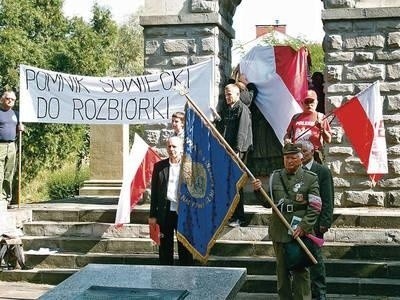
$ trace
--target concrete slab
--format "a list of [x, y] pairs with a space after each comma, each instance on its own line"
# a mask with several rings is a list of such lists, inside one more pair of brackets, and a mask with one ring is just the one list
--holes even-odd
[[36, 299], [46, 292], [55, 286], [50, 285], [40, 284], [34, 284], [26, 282], [8, 282], [0, 281], [0, 299], [25, 299], [27, 300]]
[[135, 265], [94, 264], [90, 264], [85, 267], [39, 298], [42, 300], [73, 299], [78, 299], [92, 286], [150, 289], [187, 290], [189, 293], [185, 299], [189, 300], [193, 299], [233, 299], [240, 289], [246, 280], [246, 268], [196, 267], [156, 266]]

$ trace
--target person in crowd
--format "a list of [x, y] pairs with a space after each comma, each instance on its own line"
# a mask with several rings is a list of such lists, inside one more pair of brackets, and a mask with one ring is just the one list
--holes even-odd
[[19, 117], [17, 112], [13, 110], [16, 100], [16, 94], [12, 91], [5, 91], [0, 100], [0, 184], [2, 201], [7, 201], [7, 207], [10, 208], [12, 199], [12, 185], [16, 162], [16, 146], [15, 142], [17, 137], [17, 133], [24, 130], [23, 125], [19, 121]]
[[[334, 202], [334, 188], [332, 176], [330, 170], [325, 166], [318, 163], [313, 159], [314, 147], [310, 141], [301, 141], [303, 157], [302, 163], [304, 168], [317, 174], [320, 191], [320, 195], [322, 203], [321, 211], [314, 227], [315, 235], [320, 238], [324, 238], [324, 233], [326, 233], [331, 226], [332, 222]], [[310, 267], [311, 285], [313, 298], [320, 300], [326, 299], [327, 286], [326, 283], [326, 273], [321, 248], [316, 247], [316, 258], [318, 263]]]
[[[181, 165], [181, 161], [183, 153], [183, 140], [177, 136], [172, 136], [167, 141], [167, 151], [169, 157], [156, 163], [153, 170], [151, 184], [151, 200], [149, 220], [149, 224], [159, 224], [160, 230], [159, 261], [161, 265], [174, 265], [174, 233], [177, 229], [178, 217], [177, 213], [178, 205], [179, 184]], [[194, 261], [191, 254], [179, 240], [178, 242], [178, 250], [179, 264], [183, 266], [193, 265]]]
[[[227, 84], [224, 89], [226, 105], [223, 105], [221, 110], [219, 113], [220, 119], [215, 123], [218, 130], [239, 158], [245, 163], [246, 161], [246, 156], [253, 142], [252, 134], [251, 115], [249, 108], [240, 100], [240, 88], [235, 84]], [[229, 225], [232, 227], [245, 226], [244, 200], [243, 195], [243, 189], [240, 189], [239, 193], [240, 195], [240, 199], [230, 221]]]
[[318, 71], [317, 71], [312, 74], [311, 79], [311, 89], [315, 91], [317, 95], [318, 103], [316, 109], [319, 112], [325, 114], [325, 103], [324, 82], [324, 78], [322, 73]]
[[[293, 236], [274, 210], [270, 221], [269, 230], [269, 236], [272, 241], [276, 259], [277, 291], [280, 299], [311, 299], [310, 273], [308, 268], [302, 268], [291, 271], [289, 271], [286, 263], [284, 246], [294, 238], [301, 237], [309, 233], [313, 233], [313, 228], [320, 212], [321, 204], [317, 175], [302, 168], [302, 160], [301, 145], [289, 143], [283, 147], [284, 169], [275, 170], [271, 175], [269, 188], [271, 198], [277, 206], [285, 219], [289, 224], [293, 224], [296, 219], [300, 221], [294, 229]], [[261, 196], [260, 189], [262, 185], [261, 180], [257, 179], [253, 183], [253, 188], [259, 198]]]
[[239, 87], [240, 91], [240, 101], [244, 103], [246, 106], [251, 107], [256, 96], [258, 92], [258, 91], [255, 84], [248, 81], [246, 76], [245, 75], [245, 74], [240, 73], [239, 66], [237, 66], [233, 72], [232, 77], [234, 77], [228, 80], [228, 84], [235, 84]]
[[177, 136], [183, 139], [184, 139], [184, 132], [185, 118], [185, 114], [182, 112], [176, 112], [172, 114], [171, 124], [172, 126], [173, 132], [171, 136]]
[[323, 160], [323, 143], [331, 143], [331, 130], [329, 122], [325, 119], [323, 114], [316, 111], [317, 103], [318, 101], [316, 92], [312, 90], [308, 90], [307, 93], [302, 102], [303, 112], [293, 116], [288, 126], [284, 139], [284, 143], [296, 142], [303, 140], [308, 140], [314, 145], [314, 159], [321, 164]]

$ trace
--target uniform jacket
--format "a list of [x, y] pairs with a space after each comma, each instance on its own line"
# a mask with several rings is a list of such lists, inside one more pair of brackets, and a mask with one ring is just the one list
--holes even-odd
[[169, 200], [167, 198], [167, 191], [169, 175], [169, 170], [170, 164], [168, 158], [157, 162], [154, 166], [152, 175], [151, 188], [151, 195], [150, 218], [156, 218], [158, 224], [164, 224], [165, 218], [170, 206]]
[[[283, 202], [283, 206], [282, 213], [288, 223], [290, 224], [294, 215], [302, 219], [298, 225], [307, 233], [312, 233], [315, 222], [316, 222], [321, 209], [321, 200], [319, 196], [319, 188], [317, 174], [299, 167], [295, 174], [289, 175], [285, 169], [276, 170], [271, 176], [270, 183], [270, 189], [271, 197], [276, 205], [279, 201]], [[270, 223], [269, 230], [269, 235], [272, 241], [279, 242], [289, 242], [292, 238], [286, 227], [279, 218], [277, 214], [273, 212]], [[284, 208], [293, 205], [293, 210], [291, 213]], [[284, 185], [286, 186], [287, 191], [286, 193]]]
[[310, 171], [311, 171], [317, 174], [320, 191], [320, 195], [322, 203], [322, 207], [321, 212], [314, 227], [317, 231], [319, 228], [319, 226], [324, 226], [330, 229], [332, 222], [334, 202], [334, 186], [332, 176], [330, 170], [325, 166], [318, 163], [314, 161], [311, 166]]

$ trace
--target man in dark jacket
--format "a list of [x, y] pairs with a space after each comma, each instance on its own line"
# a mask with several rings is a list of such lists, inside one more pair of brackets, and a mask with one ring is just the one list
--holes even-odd
[[[312, 143], [308, 141], [301, 141], [303, 157], [302, 162], [304, 168], [313, 172], [318, 175], [318, 181], [320, 189], [320, 193], [322, 204], [321, 212], [314, 227], [315, 235], [320, 238], [323, 238], [324, 234], [331, 227], [332, 221], [334, 201], [334, 188], [332, 176], [330, 170], [325, 166], [318, 163], [313, 159], [314, 153], [314, 148]], [[326, 299], [326, 272], [321, 249], [317, 247], [316, 260], [317, 258], [318, 263], [310, 268], [311, 285], [313, 298], [320, 300]]]
[[[240, 88], [235, 84], [229, 84], [224, 88], [226, 104], [222, 106], [222, 108], [219, 114], [221, 118], [217, 123], [217, 129], [223, 136], [227, 142], [235, 152], [238, 157], [245, 163], [247, 153], [253, 142], [251, 119], [251, 114], [249, 109], [240, 99]], [[242, 188], [239, 192], [240, 196], [239, 202], [231, 219], [230, 226], [235, 227], [242, 225], [245, 221], [244, 206], [243, 191]]]
[[[151, 188], [151, 204], [150, 209], [149, 224], [158, 224], [160, 227], [160, 234], [159, 259], [161, 265], [174, 265], [174, 233], [177, 229], [178, 215], [177, 216], [179, 185], [179, 181], [181, 166], [181, 160], [183, 152], [183, 143], [181, 138], [177, 136], [172, 136], [167, 141], [167, 150], [169, 158], [160, 161], [155, 164], [152, 175]], [[178, 250], [179, 264], [187, 266], [194, 264], [193, 257], [180, 241], [178, 241]]]

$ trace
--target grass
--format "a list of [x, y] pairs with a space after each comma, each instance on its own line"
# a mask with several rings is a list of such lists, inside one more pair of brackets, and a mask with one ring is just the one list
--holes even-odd
[[50, 200], [71, 197], [78, 195], [79, 188], [83, 183], [83, 182], [89, 178], [89, 170], [88, 166], [84, 166], [79, 172], [76, 171], [75, 164], [71, 163], [66, 163], [61, 169], [53, 171], [47, 170], [39, 172], [35, 179], [28, 183], [21, 186], [21, 203], [31, 203], [42, 202]]

